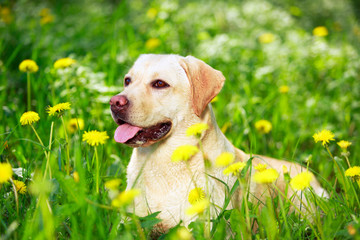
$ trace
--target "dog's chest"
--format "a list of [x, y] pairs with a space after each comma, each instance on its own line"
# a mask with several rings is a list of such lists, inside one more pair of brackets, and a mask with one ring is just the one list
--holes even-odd
[[178, 221], [184, 217], [185, 209], [189, 207], [188, 196], [189, 191], [195, 187], [194, 181], [196, 181], [196, 185], [201, 186], [205, 185], [204, 171], [203, 166], [191, 166], [191, 170], [184, 162], [173, 163], [170, 159], [166, 162], [160, 163], [152, 158], [141, 161], [138, 156], [134, 159], [142, 163], [143, 167], [142, 171], [137, 171], [139, 164], [135, 164], [135, 162], [130, 162], [128, 169], [128, 186], [132, 186], [138, 174], [139, 176], [136, 183], [135, 188], [141, 189], [142, 195], [135, 200], [135, 212], [139, 215], [145, 215], [151, 212], [161, 211], [160, 216], [161, 219], [167, 219], [171, 218]]
[[[149, 162], [145, 167], [142, 178], [143, 182], [143, 189], [147, 199], [148, 199], [150, 205], [163, 207], [166, 206], [170, 207], [173, 206], [179, 206], [182, 202], [187, 201], [187, 196], [189, 191], [194, 187], [194, 183], [192, 182], [193, 176], [193, 171], [189, 170], [183, 162], [177, 163], [170, 162], [167, 164], [163, 164], [160, 166], [155, 163]], [[197, 179], [197, 185], [201, 180], [202, 179]]]

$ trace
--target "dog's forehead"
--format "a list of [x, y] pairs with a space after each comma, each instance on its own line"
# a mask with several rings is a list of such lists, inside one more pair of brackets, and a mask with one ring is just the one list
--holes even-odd
[[148, 54], [143, 54], [137, 59], [131, 69], [130, 68], [129, 74], [135, 77], [156, 79], [157, 78], [167, 78], [168, 81], [170, 76], [178, 76], [179, 74], [185, 76], [185, 72], [182, 68], [179, 63], [179, 56], [175, 55]]
[[141, 54], [134, 64], [134, 67], [140, 65], [143, 67], [155, 67], [159, 65], [170, 64], [178, 64], [179, 60], [179, 56], [175, 55], [170, 55], [172, 54], [167, 55], [163, 54]]

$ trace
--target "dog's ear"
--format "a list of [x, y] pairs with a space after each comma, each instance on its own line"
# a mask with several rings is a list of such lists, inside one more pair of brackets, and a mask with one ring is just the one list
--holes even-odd
[[195, 114], [200, 117], [202, 112], [203, 112], [210, 101], [219, 93], [222, 88], [224, 84], [225, 78], [221, 72], [212, 68], [204, 62], [192, 56], [188, 56], [180, 59], [180, 64], [185, 71], [190, 82], [191, 88], [192, 105], [194, 110]]

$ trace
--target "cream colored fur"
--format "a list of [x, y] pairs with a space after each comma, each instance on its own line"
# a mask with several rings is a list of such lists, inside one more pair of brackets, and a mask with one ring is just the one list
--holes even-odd
[[[171, 162], [171, 155], [176, 148], [184, 144], [197, 145], [197, 140], [193, 137], [186, 136], [185, 132], [188, 127], [196, 123], [202, 122], [207, 123], [210, 127], [201, 137], [205, 153], [214, 167], [215, 158], [223, 152], [231, 152], [235, 154], [237, 161], [248, 161], [250, 156], [232, 145], [220, 130], [216, 122], [211, 105], [206, 103], [212, 99], [201, 100], [207, 105], [198, 107], [192, 91], [198, 91], [196, 96], [207, 95], [212, 98], [221, 88], [223, 83], [217, 83], [218, 90], [214, 93], [208, 93], [213, 89], [196, 89], [191, 71], [200, 71], [199, 78], [205, 74], [208, 78], [213, 76], [220, 79], [223, 75], [203, 62], [192, 57], [183, 57], [175, 55], [141, 55], [130, 70], [127, 76], [131, 77], [132, 81], [121, 94], [126, 96], [131, 104], [128, 110], [130, 124], [143, 127], [148, 127], [164, 121], [172, 121], [172, 131], [163, 139], [149, 146], [134, 148], [127, 170], [127, 189], [136, 188], [141, 190], [141, 195], [135, 199], [134, 210], [137, 215], [144, 216], [154, 212], [161, 211], [158, 217], [162, 219], [162, 226], [165, 230], [183, 221], [183, 225], [187, 225], [194, 219], [185, 214], [185, 210], [189, 207], [188, 196], [189, 191], [195, 187], [191, 179], [195, 179], [197, 186], [205, 188], [205, 169], [202, 155], [198, 153], [188, 161], [191, 171], [186, 166], [184, 162]], [[282, 172], [282, 164], [288, 167], [291, 177], [305, 170], [297, 164], [265, 157], [255, 157], [252, 164], [265, 163], [270, 167], [275, 168], [280, 174], [277, 184], [279, 188], [283, 189], [285, 185]], [[211, 202], [219, 206], [223, 206], [225, 195], [224, 185], [218, 181], [208, 177]], [[226, 182], [231, 187], [237, 179], [223, 175], [223, 168], [212, 167], [207, 173]], [[267, 192], [264, 187], [252, 182], [250, 189], [253, 202], [258, 198], [263, 200]], [[156, 79], [162, 79], [171, 86], [165, 89], [153, 89], [150, 83]], [[311, 185], [318, 195], [326, 194], [315, 178]], [[240, 191], [228, 208], [234, 207], [237, 199], [241, 199]], [[213, 217], [216, 217], [216, 211], [212, 211]], [[206, 84], [201, 87], [214, 87]], [[290, 189], [288, 196], [294, 194]], [[192, 63], [199, 66], [191, 66]]]

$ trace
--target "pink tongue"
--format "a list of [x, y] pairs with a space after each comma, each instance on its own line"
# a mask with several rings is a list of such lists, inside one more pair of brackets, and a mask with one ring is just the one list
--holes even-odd
[[115, 141], [120, 143], [124, 143], [135, 136], [137, 132], [141, 130], [142, 128], [130, 125], [131, 124], [125, 123], [121, 125], [116, 129], [114, 136]]

